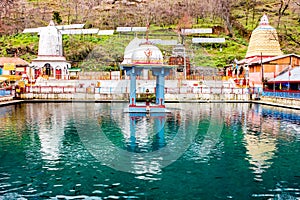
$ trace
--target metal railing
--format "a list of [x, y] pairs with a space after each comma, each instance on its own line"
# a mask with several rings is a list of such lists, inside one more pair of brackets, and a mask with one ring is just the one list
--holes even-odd
[[12, 93], [10, 89], [2, 88], [0, 88], [0, 97], [6, 96], [10, 96]]
[[298, 90], [283, 91], [281, 90], [265, 90], [262, 92], [262, 96], [270, 97], [285, 98], [289, 98], [300, 99], [300, 91]]

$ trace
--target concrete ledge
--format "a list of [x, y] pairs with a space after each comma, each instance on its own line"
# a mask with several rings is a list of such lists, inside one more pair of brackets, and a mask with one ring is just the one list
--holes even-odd
[[57, 99], [29, 99], [27, 100], [23, 100], [23, 103], [129, 103], [129, 101], [127, 100], [75, 100]]
[[13, 96], [0, 96], [0, 102], [6, 101], [10, 101], [13, 100]]
[[299, 109], [300, 107], [300, 99], [292, 98], [286, 98], [272, 97], [268, 97], [262, 96], [260, 102], [262, 102], [261, 104], [276, 106], [282, 107], [289, 108]]
[[[11, 97], [12, 98], [6, 98], [6, 101], [3, 101], [1, 97], [0, 107], [9, 105], [25, 103], [129, 103], [129, 101], [127, 100], [76, 100], [56, 99], [42, 99], [22, 100], [15, 100]], [[253, 100], [254, 101], [246, 100], [167, 100], [164, 102], [169, 103], [251, 103], [265, 105], [269, 106], [286, 108], [291, 109], [300, 110], [300, 106], [288, 105], [277, 103], [265, 101], [259, 100], [261, 101]]]
[[165, 103], [250, 103], [253, 101], [247, 100], [165, 100]]
[[0, 103], [0, 107], [9, 105], [18, 104], [24, 102], [24, 100], [13, 100], [13, 98], [9, 99], [5, 101], [1, 101]]
[[271, 106], [276, 107], [286, 108], [291, 109], [300, 110], [300, 106], [288, 105], [287, 105], [276, 103], [265, 101], [252, 101], [252, 103], [254, 103], [258, 104]]

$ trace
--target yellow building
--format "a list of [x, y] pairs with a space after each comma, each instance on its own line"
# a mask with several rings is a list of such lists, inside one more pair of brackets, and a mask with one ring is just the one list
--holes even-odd
[[15, 80], [21, 79], [22, 75], [25, 74], [29, 73], [30, 69], [29, 67], [29, 63], [22, 59], [18, 57], [0, 57], [0, 76], [3, 76], [8, 78], [12, 81], [17, 81]]

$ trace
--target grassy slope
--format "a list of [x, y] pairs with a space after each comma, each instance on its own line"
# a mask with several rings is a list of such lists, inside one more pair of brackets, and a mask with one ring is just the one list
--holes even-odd
[[[92, 53], [99, 56], [98, 64], [84, 65], [87, 70], [96, 70], [112, 64], [113, 63], [123, 57], [123, 53], [126, 46], [133, 37], [132, 36], [119, 35], [118, 34], [111, 36], [87, 36], [64, 36], [64, 51], [67, 59], [73, 61], [73, 64], [80, 66], [80, 63], [88, 57]], [[204, 44], [200, 45], [191, 44], [191, 37], [186, 37], [186, 45], [190, 54], [192, 63], [197, 66], [205, 66], [222, 67], [231, 62], [234, 58], [241, 59], [245, 56], [249, 38], [243, 38], [236, 31], [234, 36], [230, 38], [224, 35], [210, 35], [213, 37], [226, 37], [226, 43], [221, 45], [219, 44]], [[35, 34], [18, 34], [16, 35], [0, 37], [0, 56], [7, 56], [6, 49], [18, 48], [20, 57], [28, 61], [36, 57], [38, 45], [38, 36]], [[257, 6], [257, 11], [253, 20], [249, 19], [247, 27], [245, 24], [245, 11], [244, 7], [238, 7], [233, 10], [233, 16], [250, 32], [256, 27], [262, 14], [265, 13], [269, 16], [270, 24], [276, 28], [277, 17], [275, 14], [279, 6], [273, 2], [275, 1], [268, 0], [264, 0], [264, 4]], [[298, 33], [300, 29], [299, 23], [297, 21], [297, 16], [290, 10], [288, 10], [286, 15], [282, 18], [282, 22], [287, 28], [290, 33], [294, 32]], [[282, 36], [281, 43], [284, 53], [300, 53], [298, 47], [294, 42], [287, 40]], [[151, 26], [151, 34], [165, 34], [170, 36], [158, 37], [162, 39], [177, 39], [175, 33], [167, 30], [169, 29], [160, 30], [160, 27]], [[215, 25], [223, 25], [216, 21], [213, 22], [209, 19], [203, 19], [199, 27], [211, 27]], [[168, 53], [171, 52], [171, 47], [163, 46], [159, 46], [162, 50]], [[280, 35], [285, 35], [285, 27], [282, 25], [278, 31]], [[294, 34], [295, 39], [298, 39], [298, 34]]]
[[[63, 43], [64, 41], [64, 53], [68, 60], [73, 61], [73, 65], [80, 65], [81, 60], [88, 59], [89, 52], [90, 53], [101, 50], [100, 54], [102, 59], [101, 65], [110, 65], [118, 57], [122, 57], [126, 46], [134, 37], [133, 35], [119, 35], [118, 34], [111, 36], [95, 36], [97, 35], [89, 36], [90, 35], [80, 36], [75, 35], [69, 36], [64, 36]], [[208, 44], [204, 45], [196, 44], [191, 44], [191, 38], [186, 39], [187, 52], [190, 54], [192, 63], [197, 66], [216, 66], [220, 67], [228, 63], [236, 57], [239, 58], [243, 57], [246, 51], [247, 43], [242, 39], [237, 39], [233, 40], [229, 38], [226, 38], [226, 43], [221, 45], [217, 44]], [[38, 36], [35, 34], [18, 34], [16, 35], [2, 37], [0, 40], [1, 47], [1, 56], [9, 56], [6, 52], [6, 48], [17, 48], [21, 49], [22, 54], [20, 57], [28, 61], [36, 57], [38, 46]], [[172, 49], [170, 46], [159, 46], [161, 50], [169, 54], [171, 53]], [[171, 36], [158, 37], [162, 39], [179, 39], [173, 32]], [[165, 34], [165, 31], [152, 31], [151, 35], [160, 34]], [[91, 70], [95, 70], [92, 66], [86, 67]], [[30, 52], [26, 52], [27, 48], [31, 50]], [[154, 35], [150, 37], [157, 38]], [[225, 36], [216, 36], [220, 38]], [[221, 47], [222, 51], [219, 51]]]

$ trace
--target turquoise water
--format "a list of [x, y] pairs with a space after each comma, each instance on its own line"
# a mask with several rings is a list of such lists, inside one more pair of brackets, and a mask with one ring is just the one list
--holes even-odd
[[300, 199], [300, 111], [250, 104], [166, 104], [171, 112], [165, 115], [131, 115], [122, 111], [128, 104], [58, 103], [19, 104], [0, 108], [0, 199], [194, 199]]

